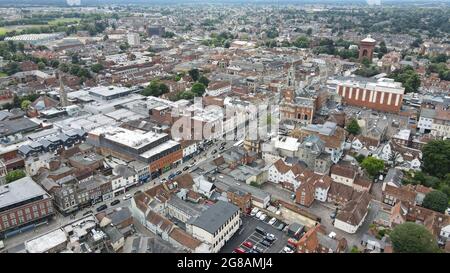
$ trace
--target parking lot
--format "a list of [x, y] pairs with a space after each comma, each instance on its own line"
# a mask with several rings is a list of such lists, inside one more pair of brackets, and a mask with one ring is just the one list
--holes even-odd
[[[220, 251], [222, 253], [231, 253], [237, 248], [241, 248], [247, 252], [251, 249], [250, 248], [242, 244], [248, 240], [253, 246], [257, 245], [256, 246], [263, 251], [260, 252], [265, 253], [280, 253], [286, 245], [288, 237], [283, 231], [278, 230], [272, 226], [265, 222], [259, 220], [254, 217], [243, 215], [242, 218], [243, 224], [236, 234], [232, 237]], [[263, 228], [266, 233], [270, 233], [274, 235], [275, 239], [270, 246], [266, 246], [260, 243], [265, 235], [256, 232], [255, 229], [257, 227]]]

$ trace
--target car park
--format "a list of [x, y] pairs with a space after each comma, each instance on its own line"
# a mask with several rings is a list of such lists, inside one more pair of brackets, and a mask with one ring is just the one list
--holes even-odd
[[118, 199], [113, 201], [109, 204], [112, 206], [114, 206], [120, 203], [120, 199], [119, 201]]

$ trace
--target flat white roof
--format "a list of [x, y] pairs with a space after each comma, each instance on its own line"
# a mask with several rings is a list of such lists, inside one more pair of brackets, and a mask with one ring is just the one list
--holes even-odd
[[143, 153], [139, 156], [146, 158], [149, 158], [163, 151], [171, 148], [179, 144], [179, 143], [173, 140], [167, 140], [169, 141], [165, 142], [162, 144]]
[[63, 230], [62, 228], [55, 230], [43, 235], [25, 242], [25, 248], [28, 253], [44, 253], [53, 248], [68, 241], [66, 234]]
[[132, 91], [130, 89], [130, 88], [125, 87], [111, 86], [105, 87], [107, 86], [100, 86], [96, 87], [93, 87], [88, 90], [89, 93], [104, 97], [113, 96], [111, 95], [116, 95]]
[[104, 134], [105, 138], [114, 142], [137, 149], [138, 149], [148, 144], [156, 141], [167, 136], [167, 133], [160, 133], [152, 132], [140, 133], [136, 131], [129, 130], [124, 128], [108, 126], [109, 127], [105, 127], [97, 128], [90, 132], [91, 134], [96, 135]]

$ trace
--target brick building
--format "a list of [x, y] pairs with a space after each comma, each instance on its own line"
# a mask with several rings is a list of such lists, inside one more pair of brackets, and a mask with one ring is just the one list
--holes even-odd
[[405, 90], [401, 83], [396, 82], [392, 79], [383, 78], [376, 80], [369, 78], [357, 77], [346, 78], [338, 82], [337, 87], [337, 93], [342, 97], [342, 101], [344, 104], [361, 107], [366, 107], [374, 110], [386, 112], [399, 113], [402, 106], [404, 92]]
[[50, 195], [46, 192], [36, 183], [29, 177], [25, 177], [0, 187], [0, 238], [5, 238], [28, 227], [45, 221], [54, 215], [54, 211]]

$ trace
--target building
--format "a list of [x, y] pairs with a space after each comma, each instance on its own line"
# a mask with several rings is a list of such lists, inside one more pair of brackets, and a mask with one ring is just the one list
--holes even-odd
[[164, 35], [165, 33], [165, 27], [164, 27], [160, 25], [152, 25], [147, 28], [147, 32], [149, 37], [154, 36], [158, 36], [160, 37]]
[[152, 178], [155, 178], [182, 162], [183, 151], [179, 143], [170, 139], [169, 135], [165, 133], [135, 131], [119, 127], [101, 127], [90, 131], [88, 137], [88, 142], [101, 149], [103, 155], [111, 155], [123, 159], [127, 161], [132, 160], [137, 160], [145, 163], [149, 165], [149, 170]]
[[326, 235], [323, 227], [319, 224], [309, 229], [300, 239], [297, 244], [297, 252], [300, 253], [343, 253], [347, 248], [347, 243], [344, 238], [339, 240]]
[[219, 201], [206, 210], [198, 217], [193, 221], [187, 225], [188, 233], [192, 233], [193, 237], [198, 239], [205, 243], [209, 244], [211, 254], [212, 253], [218, 253], [225, 244], [234, 234], [238, 229], [241, 223], [240, 216], [239, 207], [227, 202]]
[[54, 210], [51, 196], [46, 192], [35, 182], [29, 177], [25, 177], [0, 187], [0, 238], [8, 237], [27, 229], [29, 227], [33, 227], [37, 224], [48, 221], [54, 214]]
[[363, 192], [359, 197], [354, 200], [349, 201], [342, 210], [338, 211], [334, 224], [334, 228], [335, 227], [348, 233], [354, 234], [363, 223], [367, 215], [371, 199], [369, 192]]
[[135, 46], [139, 46], [140, 44], [140, 37], [138, 33], [128, 33], [127, 36], [127, 41], [129, 45], [133, 47]]
[[373, 57], [373, 55], [376, 43], [376, 39], [375, 41], [369, 34], [366, 38], [360, 41], [359, 54], [359, 59], [360, 61], [364, 59], [362, 58], [366, 58], [370, 61], [372, 61]]
[[337, 89], [338, 95], [342, 97], [342, 102], [348, 105], [367, 108], [379, 111], [396, 113], [400, 112], [403, 102], [403, 97], [405, 89], [400, 82], [396, 82], [392, 79], [382, 78], [375, 80], [371, 78], [355, 77], [354, 78], [350, 77], [338, 82]]

